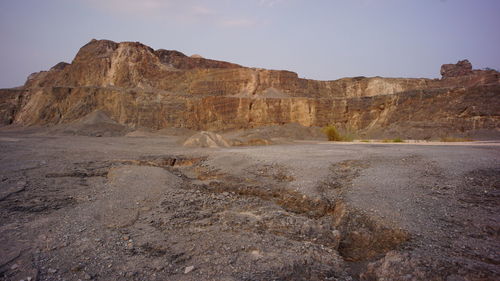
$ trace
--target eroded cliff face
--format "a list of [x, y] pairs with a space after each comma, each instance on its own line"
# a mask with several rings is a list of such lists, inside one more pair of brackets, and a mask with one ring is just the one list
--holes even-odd
[[23, 102], [23, 99], [27, 93], [23, 90], [19, 89], [0, 89], [0, 126], [9, 125], [13, 123], [16, 115], [20, 110]]
[[329, 124], [360, 131], [366, 134], [392, 131], [405, 137], [429, 137], [445, 131], [449, 133], [473, 133], [478, 130], [497, 132], [500, 126], [500, 77], [497, 71], [472, 71], [466, 75], [453, 75], [442, 79], [372, 78], [357, 77], [328, 81], [318, 81], [299, 78], [296, 73], [243, 67], [235, 64], [196, 57], [188, 57], [177, 51], [154, 50], [142, 44], [130, 42], [117, 43], [105, 40], [92, 40], [80, 50], [71, 64], [60, 63], [50, 70], [30, 75], [22, 91], [1, 93], [0, 117], [3, 124], [15, 123], [25, 125], [66, 123], [76, 120], [97, 109], [103, 110], [120, 123], [135, 127], [139, 126], [157, 129], [175, 127], [210, 130], [235, 129], [294, 122], [307, 126], [323, 126]]

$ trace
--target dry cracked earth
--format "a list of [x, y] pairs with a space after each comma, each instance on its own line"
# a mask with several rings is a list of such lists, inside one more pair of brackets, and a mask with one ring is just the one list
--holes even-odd
[[31, 130], [0, 130], [0, 280], [352, 280], [500, 280], [500, 146], [496, 143], [453, 145], [369, 144], [341, 144], [322, 142], [300, 142], [279, 145], [217, 149], [185, 148], [179, 145], [179, 137], [93, 137], [50, 135]]

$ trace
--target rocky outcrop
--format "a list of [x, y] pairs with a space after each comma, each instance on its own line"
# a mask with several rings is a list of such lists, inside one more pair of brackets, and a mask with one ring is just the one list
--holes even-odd
[[469, 75], [451, 76], [441, 79], [425, 79], [366, 77], [347, 78], [331, 81], [318, 81], [299, 78], [297, 74], [289, 71], [280, 71], [249, 68], [229, 63], [205, 59], [201, 57], [188, 57], [177, 51], [155, 50], [136, 42], [117, 43], [105, 40], [93, 40], [80, 49], [71, 64], [53, 68], [30, 76], [17, 98], [2, 97], [2, 119], [4, 124], [13, 123], [28, 125], [42, 124], [46, 125], [72, 122], [96, 110], [101, 110], [119, 123], [127, 126], [157, 129], [176, 127], [200, 130], [216, 130], [250, 128], [268, 125], [280, 125], [294, 122], [304, 126], [321, 126], [333, 124], [341, 128], [349, 128], [364, 134], [397, 134], [402, 137], [431, 137], [444, 132], [466, 134], [473, 134], [482, 130], [498, 133], [500, 125], [500, 77], [498, 72], [473, 70]]
[[463, 61], [459, 61], [455, 64], [446, 64], [442, 65], [441, 70], [440, 72], [443, 78], [456, 77], [464, 76], [472, 74], [472, 64], [467, 60], [461, 60]]
[[199, 55], [193, 55], [189, 57], [180, 52], [173, 50], [165, 50], [161, 49], [154, 52], [159, 57], [161, 62], [166, 65], [176, 69], [181, 69], [208, 68], [239, 68], [242, 66], [226, 62], [208, 59], [203, 58]]
[[50, 69], [51, 70], [64, 70], [65, 67], [71, 64], [65, 62], [61, 62], [57, 64]]
[[0, 126], [4, 125], [8, 125], [13, 124], [16, 114], [20, 111], [26, 92], [18, 89], [0, 89]]

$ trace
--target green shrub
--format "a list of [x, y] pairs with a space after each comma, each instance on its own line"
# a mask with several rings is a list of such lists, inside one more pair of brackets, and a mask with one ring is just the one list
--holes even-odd
[[390, 139], [386, 139], [382, 140], [382, 142], [387, 143], [404, 143], [404, 139], [403, 141], [402, 139], [398, 137], [399, 138]]
[[342, 139], [342, 138], [335, 126], [329, 125], [325, 127], [324, 127], [322, 131], [327, 137], [329, 141], [341, 141]]
[[327, 137], [329, 141], [340, 141], [351, 142], [357, 138], [358, 137], [354, 130], [349, 128], [338, 130], [335, 126], [331, 125], [328, 125], [322, 129], [323, 132]]

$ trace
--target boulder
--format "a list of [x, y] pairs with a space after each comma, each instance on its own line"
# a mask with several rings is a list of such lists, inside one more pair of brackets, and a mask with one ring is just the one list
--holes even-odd
[[230, 147], [229, 143], [225, 138], [218, 134], [211, 132], [206, 131], [202, 131], [188, 138], [183, 144], [184, 146], [191, 147], [207, 147], [211, 148], [226, 147]]

